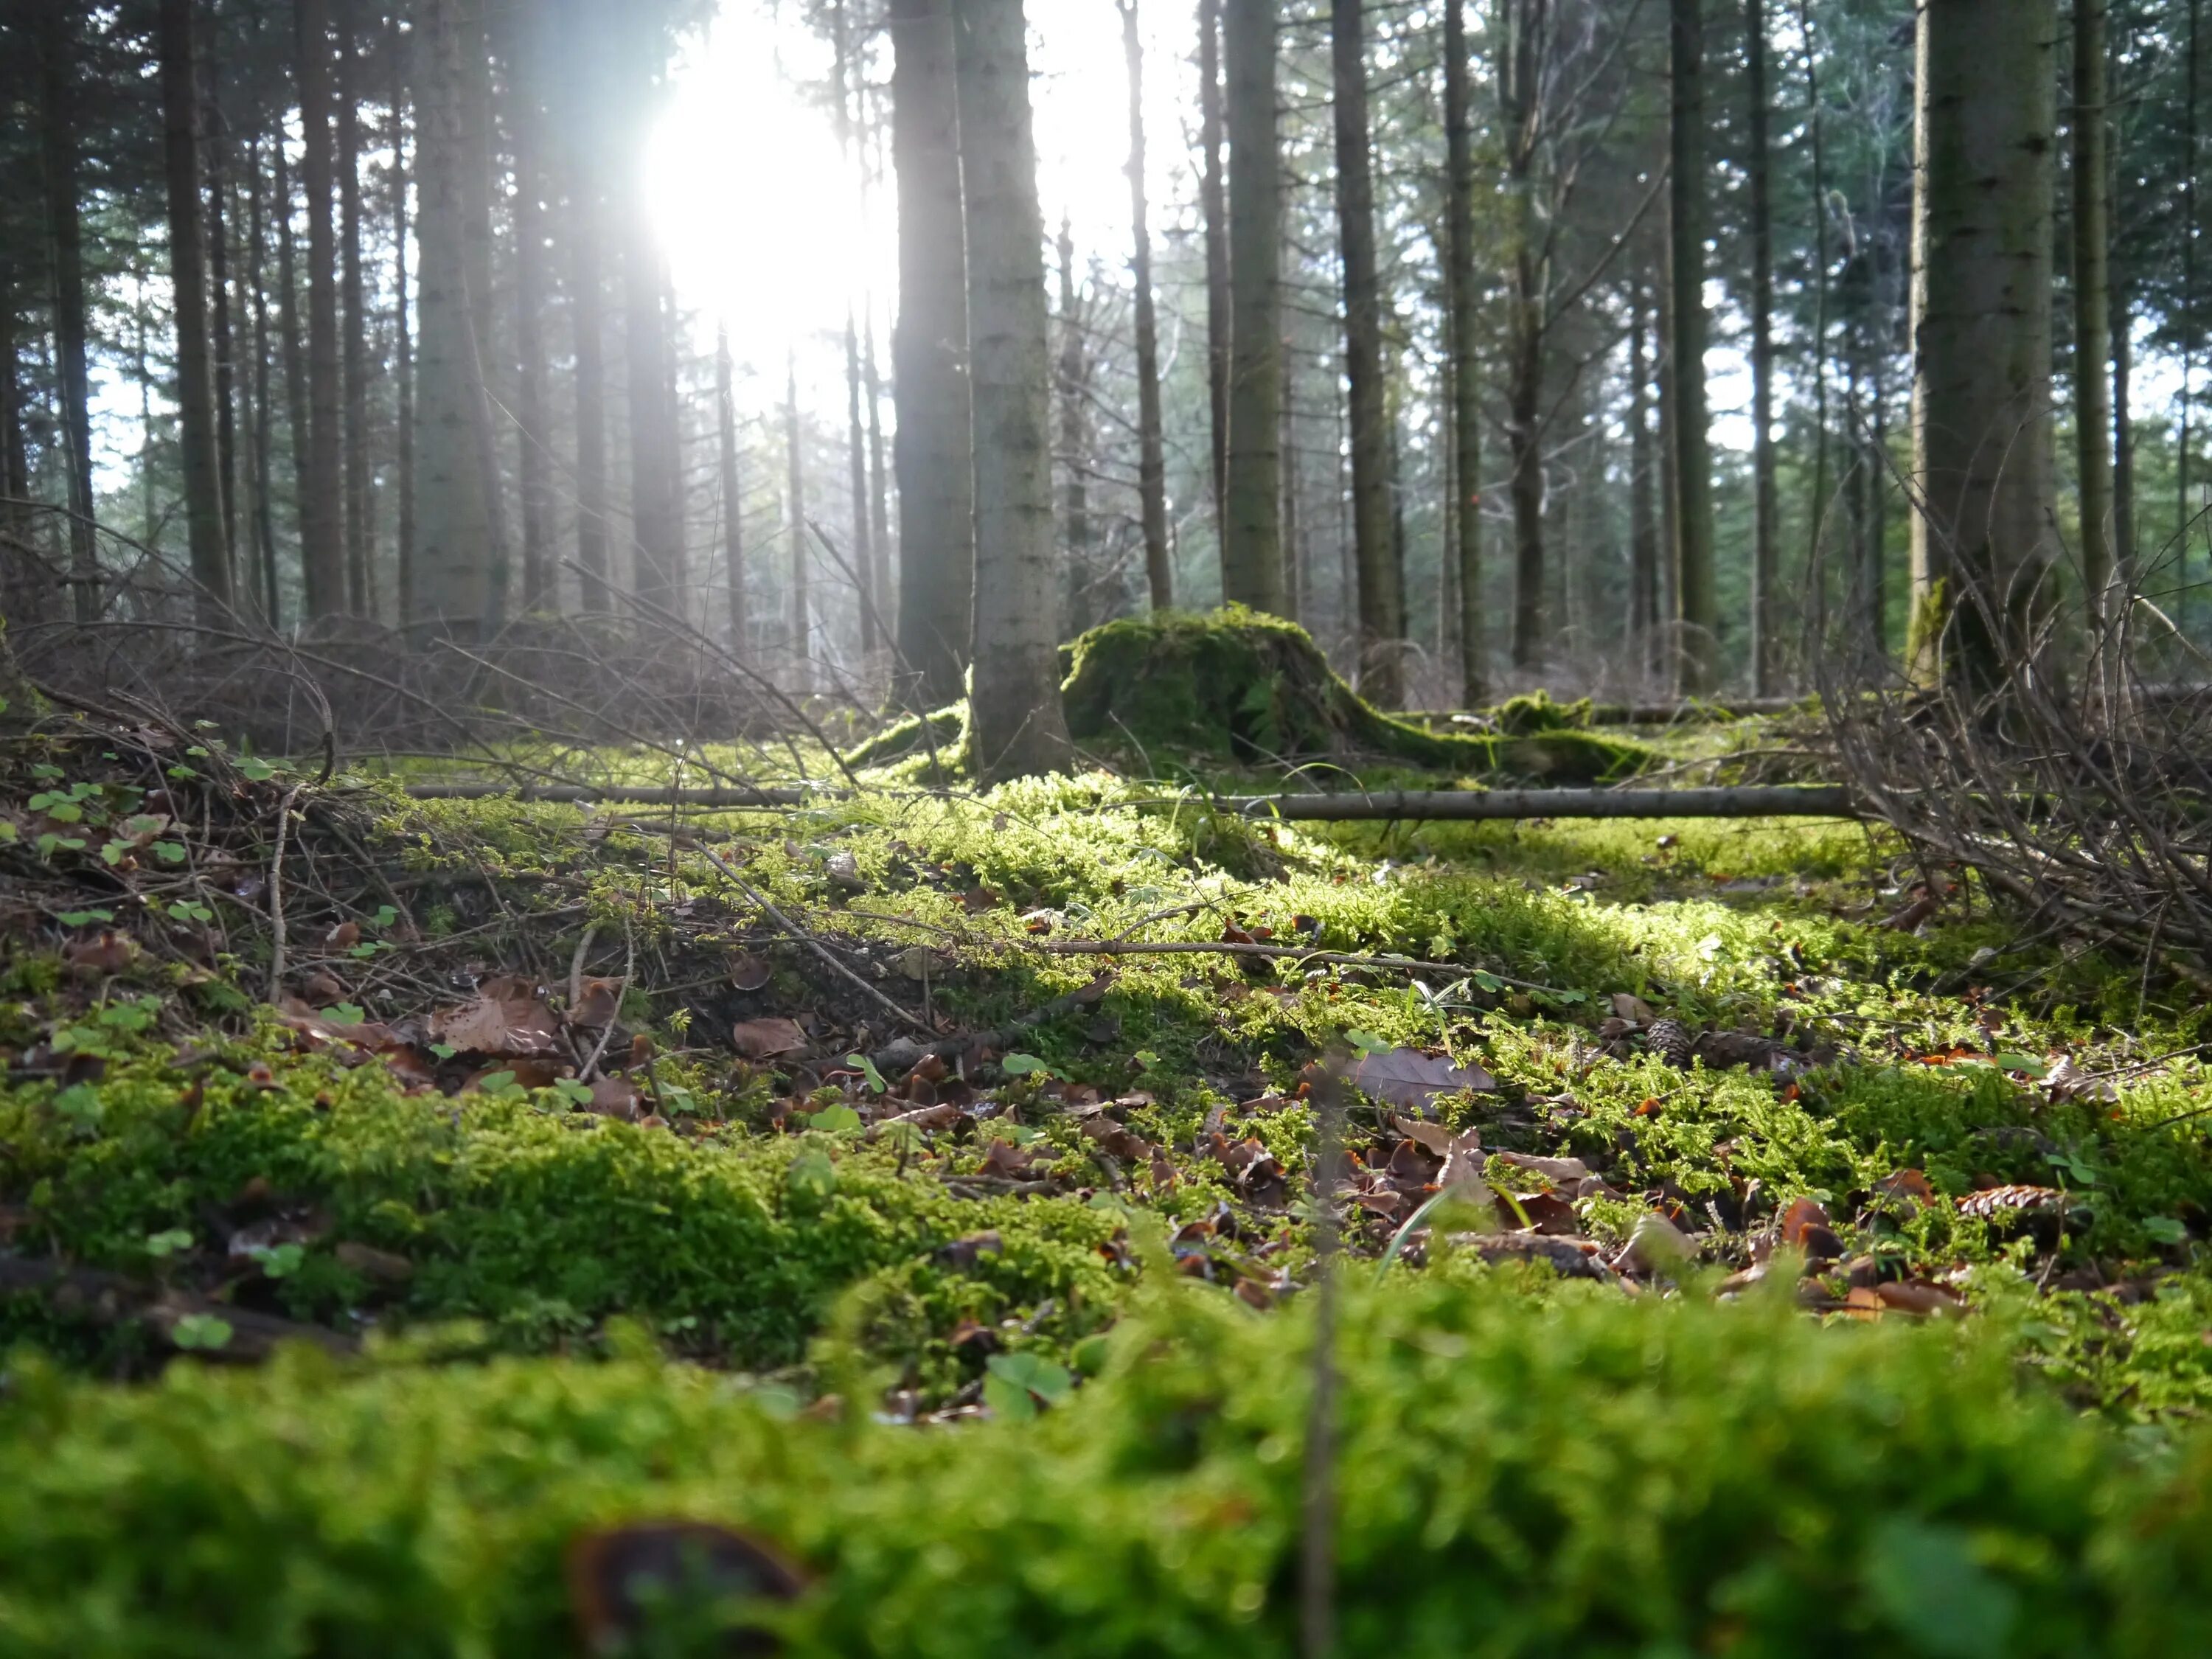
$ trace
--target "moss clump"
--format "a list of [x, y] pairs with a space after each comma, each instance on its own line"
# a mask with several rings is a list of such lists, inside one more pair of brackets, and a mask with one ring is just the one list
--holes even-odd
[[1509, 737], [1528, 737], [1553, 732], [1585, 731], [1592, 725], [1595, 709], [1591, 700], [1586, 697], [1571, 703], [1555, 702], [1540, 689], [1534, 692], [1516, 695], [1487, 712], [1491, 724], [1498, 733]]
[[1203, 617], [1173, 613], [1121, 619], [1093, 629], [1075, 642], [1064, 697], [1071, 733], [1079, 740], [1130, 743], [1148, 751], [1249, 764], [1328, 758], [1346, 763], [1376, 760], [1459, 772], [1504, 774], [1559, 783], [1601, 781], [1633, 773], [1647, 758], [1642, 750], [1554, 722], [1497, 738], [1431, 733], [1375, 709], [1331, 669], [1309, 635], [1296, 624], [1234, 606]]
[[[536, 1358], [426, 1370], [404, 1363], [340, 1369], [307, 1352], [251, 1374], [180, 1365], [152, 1389], [107, 1389], [20, 1361], [0, 1401], [1, 1649], [27, 1656], [537, 1655], [575, 1650], [560, 1564], [577, 1534], [645, 1515], [734, 1523], [802, 1563], [812, 1584], [783, 1631], [791, 1654], [1288, 1655], [1297, 1651], [1298, 1524], [1310, 1319], [1297, 1309], [1261, 1320], [1216, 1289], [1160, 1296], [1084, 1364], [1096, 1377], [1038, 1420], [936, 1431], [792, 1419], [789, 1396], [635, 1358], [599, 1366]], [[1493, 1654], [2164, 1655], [2204, 1651], [2212, 1634], [2204, 1438], [2148, 1464], [2123, 1437], [2019, 1387], [2000, 1342], [1946, 1329], [1820, 1331], [1779, 1305], [1536, 1304], [1458, 1270], [1347, 1288], [1341, 1326], [1337, 1611], [1346, 1652], [1407, 1654]], [[734, 1650], [695, 1632], [646, 1635], [625, 1652], [703, 1655]]]

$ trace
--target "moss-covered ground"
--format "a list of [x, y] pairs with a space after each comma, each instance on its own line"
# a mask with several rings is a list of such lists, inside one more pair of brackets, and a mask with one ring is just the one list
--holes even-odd
[[[1715, 822], [1301, 827], [1239, 820], [1192, 789], [1096, 772], [970, 794], [921, 790], [888, 762], [870, 793], [770, 813], [408, 799], [391, 779], [258, 762], [182, 734], [55, 717], [24, 725], [1, 755], [0, 1463], [0, 1653], [538, 1654], [654, 1623], [580, 1589], [577, 1540], [651, 1514], [742, 1526], [816, 1586], [776, 1619], [796, 1651], [1289, 1652], [1295, 1640], [1317, 1114], [1340, 1097], [1346, 1117], [1339, 1611], [1346, 1652], [2060, 1654], [2200, 1651], [2211, 1613], [2201, 1415], [2212, 1401], [2212, 1104], [2193, 990], [2033, 936], [1856, 824]], [[665, 756], [605, 751], [597, 775], [666, 782]], [[1750, 728], [1693, 739], [1705, 752], [1775, 746]], [[674, 1609], [644, 1651], [689, 1651]]]

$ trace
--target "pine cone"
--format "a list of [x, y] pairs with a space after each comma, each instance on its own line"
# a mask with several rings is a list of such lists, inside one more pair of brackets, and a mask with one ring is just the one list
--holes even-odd
[[1649, 1050], [1678, 1069], [1688, 1069], [1691, 1062], [1692, 1046], [1692, 1034], [1680, 1022], [1671, 1018], [1662, 1018], [1652, 1022], [1645, 1033]]
[[2055, 1189], [2033, 1185], [2005, 1185], [1963, 1195], [1956, 1200], [1960, 1214], [1996, 1222], [2055, 1212], [2063, 1207], [2065, 1195]]

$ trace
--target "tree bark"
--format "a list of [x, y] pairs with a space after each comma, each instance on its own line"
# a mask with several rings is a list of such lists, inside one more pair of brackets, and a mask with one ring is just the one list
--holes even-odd
[[553, 498], [548, 439], [544, 329], [547, 289], [544, 202], [549, 190], [542, 110], [543, 24], [533, 10], [512, 18], [507, 91], [515, 183], [514, 206], [517, 377], [515, 416], [518, 430], [522, 607], [526, 612], [558, 611], [558, 587], [553, 566]]
[[396, 11], [387, 20], [386, 38], [390, 76], [391, 211], [393, 231], [394, 378], [396, 384], [396, 576], [395, 615], [403, 627], [416, 613], [416, 564], [413, 341], [409, 304], [408, 234], [404, 54]]
[[1207, 367], [1212, 474], [1217, 545], [1226, 543], [1231, 329], [1229, 230], [1223, 155], [1224, 137], [1220, 60], [1222, 0], [1200, 0], [1198, 13], [1199, 41], [1200, 158], [1199, 180], [1206, 286]]
[[868, 495], [866, 431], [863, 416], [864, 371], [855, 319], [849, 305], [846, 315], [844, 346], [848, 401], [847, 416], [848, 485], [850, 501], [854, 575], [856, 579], [860, 647], [864, 657], [872, 657], [882, 645], [878, 629], [878, 601]]
[[1917, 24], [1913, 335], [1915, 487], [1922, 507], [1913, 520], [1914, 613], [1910, 653], [1917, 677], [1979, 693], [1994, 688], [2027, 649], [2031, 630], [2046, 600], [2053, 549], [2052, 433], [2049, 410], [2055, 0], [1926, 0]]
[[1226, 82], [1225, 113], [1230, 158], [1229, 210], [1231, 282], [1229, 432], [1222, 565], [1223, 599], [1265, 612], [1279, 613], [1284, 601], [1279, 537], [1279, 413], [1281, 392], [1280, 173], [1275, 69], [1279, 0], [1225, 0], [1223, 36]]
[[1632, 663], [1636, 676], [1648, 675], [1655, 665], [1660, 636], [1659, 576], [1660, 542], [1654, 490], [1656, 464], [1650, 429], [1650, 309], [1641, 278], [1632, 284], [1631, 298], [1630, 402], [1630, 520], [1631, 531], [1630, 632], [1634, 646]]
[[1331, 28], [1337, 212], [1343, 270], [1346, 374], [1349, 392], [1354, 555], [1358, 578], [1359, 684], [1363, 695], [1381, 708], [1398, 708], [1403, 702], [1402, 663], [1405, 606], [1401, 569], [1392, 528], [1391, 434], [1381, 359], [1382, 311], [1376, 258], [1361, 0], [1332, 0]]
[[1771, 159], [1765, 0], [1746, 0], [1746, 90], [1749, 108], [1747, 163], [1752, 270], [1752, 343], [1754, 509], [1750, 617], [1750, 653], [1753, 696], [1770, 696], [1776, 690], [1775, 589], [1778, 569], [1778, 514], [1773, 427], [1772, 246], [1770, 196]]
[[1515, 668], [1526, 672], [1539, 667], [1544, 643], [1545, 525], [1546, 489], [1541, 453], [1544, 333], [1548, 276], [1534, 200], [1534, 173], [1542, 123], [1540, 76], [1546, 7], [1522, 0], [1507, 0], [1505, 39], [1498, 55], [1497, 78], [1504, 142], [1513, 265], [1505, 421], [1511, 465], [1509, 489], [1515, 545], [1511, 657]]
[[871, 301], [863, 305], [862, 357], [867, 410], [871, 539], [873, 568], [870, 580], [877, 606], [879, 626], [886, 636], [883, 643], [893, 652], [896, 675], [896, 646], [892, 541], [890, 538], [887, 462], [881, 416], [883, 392], [874, 339], [872, 305]]
[[1708, 696], [1717, 684], [1717, 611], [1714, 582], [1712, 495], [1705, 363], [1708, 325], [1704, 299], [1705, 200], [1701, 0], [1670, 0], [1670, 71], [1671, 94], [1668, 265], [1671, 305], [1674, 417], [1671, 432], [1677, 504], [1674, 555], [1680, 638], [1680, 690], [1686, 696]]
[[568, 212], [564, 222], [574, 368], [577, 561], [583, 572], [580, 596], [586, 613], [605, 615], [614, 608], [609, 579], [605, 296], [602, 260], [603, 188], [596, 137], [602, 113], [599, 13], [584, 0], [569, 0], [564, 15], [567, 116], [564, 150]]
[[335, 0], [337, 92], [337, 168], [339, 208], [338, 239], [343, 325], [342, 346], [343, 416], [343, 531], [349, 608], [356, 616], [373, 617], [376, 610], [370, 521], [371, 457], [367, 439], [369, 365], [362, 248], [363, 222], [360, 182], [359, 59], [356, 0]]
[[70, 573], [75, 617], [82, 623], [96, 620], [102, 607], [92, 475], [88, 354], [88, 303], [82, 264], [82, 234], [76, 174], [78, 127], [76, 24], [70, 9], [59, 5], [33, 7], [40, 60], [41, 149], [45, 173], [46, 228], [50, 242], [56, 363], [69, 510]]
[[237, 375], [233, 305], [240, 305], [239, 328], [243, 326], [243, 297], [235, 295], [230, 271], [228, 176], [234, 157], [219, 96], [220, 70], [211, 61], [212, 12], [204, 12], [195, 20], [198, 70], [195, 94], [201, 109], [204, 187], [210, 293], [217, 471], [221, 491], [224, 556], [234, 597], [252, 597], [252, 581], [239, 567], [237, 531], [240, 494], [237, 460]]
[[785, 410], [787, 492], [789, 643], [794, 685], [802, 695], [811, 688], [811, 663], [812, 622], [809, 590], [809, 565], [806, 545], [804, 433], [798, 400], [794, 352], [787, 352]]
[[[679, 438], [668, 392], [672, 362], [669, 323], [663, 308], [662, 255], [642, 191], [633, 190], [628, 197], [623, 256], [635, 585], [641, 597], [672, 611], [682, 611]], [[627, 16], [617, 26], [627, 31], [628, 95], [641, 109], [648, 100], [659, 70], [651, 40], [652, 23], [644, 16]]]
[[1806, 570], [1814, 581], [1822, 581], [1821, 534], [1827, 503], [1828, 416], [1827, 369], [1829, 255], [1827, 236], [1827, 190], [1824, 132], [1815, 33], [1810, 0], [1797, 0], [1808, 99], [1807, 126], [1810, 153], [1814, 230], [1814, 320], [1811, 337], [1814, 410], [1812, 484], [1807, 516]]
[[965, 199], [975, 430], [975, 609], [969, 731], [974, 770], [983, 783], [1067, 768], [1073, 757], [1060, 699], [1054, 629], [1048, 423], [1049, 345], [1024, 10], [1021, 0], [957, 0], [956, 50], [960, 151]]
[[1138, 398], [1139, 503], [1150, 605], [1157, 612], [1173, 605], [1173, 579], [1168, 544], [1162, 412], [1158, 369], [1157, 324], [1148, 220], [1142, 58], [1137, 0], [1118, 0], [1122, 24], [1129, 98], [1129, 161], [1133, 248], [1131, 268], [1135, 291], [1133, 316]]
[[307, 461], [301, 513], [306, 616], [312, 620], [343, 614], [347, 609], [347, 579], [342, 529], [340, 411], [342, 391], [334, 225], [331, 41], [327, 0], [295, 0], [296, 61], [303, 135], [301, 169], [307, 204], [308, 314], [307, 337], [307, 427], [304, 435]]
[[892, 0], [890, 21], [894, 45], [892, 143], [898, 196], [899, 308], [891, 343], [896, 426], [894, 444], [902, 565], [897, 624], [897, 696], [902, 705], [921, 712], [962, 697], [971, 636], [975, 543], [967, 283], [951, 0]]
[[202, 620], [213, 625], [228, 616], [232, 590], [216, 422], [209, 331], [209, 301], [204, 268], [197, 47], [191, 0], [161, 0], [158, 14], [159, 75], [164, 116], [169, 253], [173, 291], [179, 439], [183, 461], [190, 564]]
[[251, 399], [253, 414], [251, 440], [256, 580], [262, 623], [272, 631], [282, 628], [272, 497], [272, 382], [260, 156], [260, 135], [257, 133], [248, 145], [246, 177], [248, 215], [247, 279], [252, 307], [253, 390]]
[[470, 197], [464, 178], [472, 155], [465, 125], [463, 53], [482, 43], [466, 10], [473, 0], [417, 0], [416, 137], [419, 348], [416, 400], [417, 616], [436, 629], [467, 639], [496, 626], [495, 520], [479, 442], [481, 384], [471, 276]]
[[740, 661], [749, 659], [749, 619], [745, 588], [739, 460], [733, 386], [733, 368], [726, 326], [718, 331], [716, 359], [716, 402], [719, 437], [719, 477], [723, 516], [724, 546], [731, 651]]
[[2109, 261], [2109, 172], [2106, 41], [2107, 0], [2073, 0], [2074, 94], [2071, 127], [2075, 412], [2082, 580], [2093, 628], [2106, 621], [2107, 600], [2113, 575], [2112, 414]]
[[1064, 472], [1062, 512], [1067, 554], [1068, 597], [1065, 617], [1055, 623], [1054, 634], [1079, 635], [1091, 626], [1092, 543], [1086, 471], [1089, 465], [1089, 429], [1084, 405], [1089, 364], [1078, 312], [1079, 301], [1074, 276], [1074, 248], [1070, 222], [1064, 217], [1055, 248], [1058, 258], [1060, 343], [1055, 374], [1059, 416], [1058, 444]]
[[1477, 364], [1477, 295], [1473, 208], [1474, 185], [1468, 51], [1465, 35], [1464, 0], [1444, 0], [1444, 111], [1447, 145], [1447, 210], [1448, 395], [1454, 443], [1451, 509], [1457, 559], [1462, 699], [1467, 708], [1480, 707], [1486, 698], [1480, 518], [1481, 420], [1480, 377]]

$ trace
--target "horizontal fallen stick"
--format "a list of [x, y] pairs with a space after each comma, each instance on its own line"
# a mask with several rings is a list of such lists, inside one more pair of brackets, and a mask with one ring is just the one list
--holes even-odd
[[1408, 791], [1222, 798], [1218, 804], [1254, 816], [1315, 821], [1443, 821], [1553, 818], [1660, 818], [1685, 817], [1858, 817], [1848, 788], [1839, 786], [1742, 786], [1674, 788], [1545, 788], [1453, 791]]
[[[1859, 817], [1847, 787], [1814, 785], [1652, 788], [1547, 788], [1352, 793], [1216, 797], [1213, 806], [1251, 817], [1321, 822], [1504, 820], [1544, 818], [1658, 818], [1684, 817]], [[609, 802], [727, 808], [796, 806], [850, 796], [848, 791], [709, 787], [514, 786], [432, 783], [406, 786], [410, 798], [424, 799], [496, 799], [578, 803]]]

